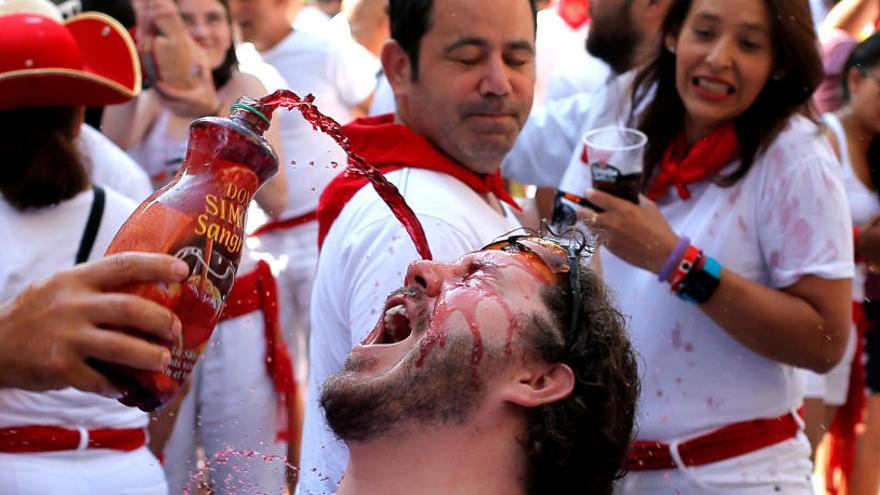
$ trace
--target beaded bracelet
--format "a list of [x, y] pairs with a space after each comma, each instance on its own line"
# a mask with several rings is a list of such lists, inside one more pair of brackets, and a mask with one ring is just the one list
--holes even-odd
[[681, 236], [678, 242], [662, 266], [658, 274], [658, 279], [660, 282], [664, 282], [671, 277], [675, 268], [677, 263], [681, 260], [687, 248], [690, 244], [690, 239], [686, 236]]

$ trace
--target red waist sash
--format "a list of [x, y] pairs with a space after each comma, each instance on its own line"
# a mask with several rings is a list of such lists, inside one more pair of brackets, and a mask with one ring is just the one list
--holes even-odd
[[[678, 444], [678, 453], [684, 466], [690, 467], [704, 465], [732, 458], [765, 448], [795, 437], [800, 427], [792, 412], [779, 417], [759, 419], [732, 424]], [[630, 471], [639, 471], [673, 469], [678, 467], [672, 456], [670, 444], [652, 441], [636, 441], [631, 445], [626, 467]]]
[[282, 219], [268, 222], [255, 229], [249, 236], [256, 237], [266, 234], [297, 227], [317, 220], [317, 211], [313, 210], [305, 214], [285, 219]]
[[146, 444], [146, 434], [144, 428], [114, 429], [71, 429], [58, 426], [40, 425], [28, 425], [0, 429], [0, 452], [11, 453], [29, 453], [92, 449], [102, 448], [123, 451], [133, 451]]

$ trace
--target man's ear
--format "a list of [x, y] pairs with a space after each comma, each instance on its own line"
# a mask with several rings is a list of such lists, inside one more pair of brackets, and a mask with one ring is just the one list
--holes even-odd
[[503, 395], [504, 400], [527, 408], [531, 408], [559, 401], [567, 397], [572, 393], [575, 383], [574, 373], [568, 365], [561, 363], [550, 364], [542, 362], [532, 362], [523, 368], [508, 385]]
[[410, 58], [401, 46], [396, 40], [390, 39], [385, 42], [382, 48], [380, 57], [384, 72], [393, 90], [395, 97], [400, 97], [406, 94], [408, 86], [411, 82], [412, 68]]

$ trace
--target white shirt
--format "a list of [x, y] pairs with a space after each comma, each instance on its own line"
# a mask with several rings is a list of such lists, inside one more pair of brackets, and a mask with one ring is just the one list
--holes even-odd
[[[319, 261], [311, 308], [312, 329], [310, 347], [311, 365], [303, 440], [301, 474], [297, 494], [334, 493], [347, 463], [348, 453], [344, 445], [335, 439], [324, 423], [323, 413], [318, 404], [322, 384], [329, 375], [339, 371], [352, 348], [363, 340], [377, 322], [388, 294], [403, 285], [408, 264], [420, 258], [409, 236], [371, 187], [364, 187], [351, 200], [334, 223], [325, 240]], [[423, 224], [435, 261], [450, 261], [482, 247], [501, 235], [521, 226], [511, 211], [505, 204], [505, 216], [498, 214], [476, 193], [460, 181], [442, 173], [418, 169], [404, 169], [387, 174], [387, 178], [396, 185]]]
[[[551, 102], [531, 113], [513, 148], [505, 158], [502, 167], [503, 175], [523, 183], [552, 188], [560, 188], [567, 169], [574, 167], [573, 172], [582, 174], [580, 157], [583, 145], [582, 139], [586, 132], [592, 129], [624, 120], [629, 113], [627, 95], [635, 73], [632, 71], [611, 79], [591, 93], [582, 93], [564, 99]], [[581, 195], [583, 191], [566, 191]]]
[[[346, 123], [353, 118], [352, 108], [368, 98], [375, 88], [378, 63], [372, 55], [354, 41], [336, 41], [298, 30], [291, 33], [277, 45], [261, 54], [264, 61], [275, 67], [285, 80], [288, 88], [303, 97], [310, 93], [316, 96], [315, 103], [321, 111], [341, 123]], [[311, 127], [298, 112], [277, 109], [274, 116], [281, 119], [281, 136], [284, 158], [291, 163], [287, 172], [288, 204], [280, 218], [290, 218], [314, 211], [323, 188], [344, 168], [346, 161], [344, 153], [332, 139]]]
[[289, 88], [301, 96], [311, 93], [316, 97], [316, 103], [323, 113], [343, 124], [348, 123], [353, 117], [352, 109], [368, 98], [374, 90], [377, 82], [376, 76], [380, 68], [379, 61], [361, 45], [351, 40], [345, 40], [328, 36], [320, 36], [306, 31], [294, 30], [275, 46], [261, 53], [265, 62], [269, 63], [279, 71], [287, 83]]
[[535, 103], [537, 108], [547, 102], [584, 92], [590, 92], [601, 86], [611, 73], [610, 67], [601, 60], [588, 53], [585, 46], [589, 30], [588, 22], [575, 30], [561, 18], [555, 8], [548, 8], [537, 13]]
[[[18, 211], [0, 196], [0, 235], [4, 240], [4, 247], [0, 252], [0, 301], [10, 300], [32, 283], [50, 276], [59, 270], [73, 267], [75, 258], [94, 196], [91, 189], [51, 207]], [[147, 413], [125, 406], [115, 400], [69, 388], [46, 392], [33, 392], [10, 388], [0, 389], [0, 428], [27, 425], [58, 425], [66, 427], [101, 428], [130, 428], [147, 426]], [[105, 189], [106, 193], [105, 211], [89, 259], [94, 260], [101, 258], [116, 232], [136, 206], [132, 201], [109, 189]]]
[[[708, 182], [687, 185], [693, 198], [682, 202], [673, 190], [657, 201], [662, 213], [676, 233], [690, 237], [693, 244], [737, 274], [766, 286], [778, 289], [788, 287], [807, 274], [830, 280], [853, 277], [851, 225], [840, 166], [817, 126], [803, 117], [795, 116], [742, 180], [727, 188]], [[667, 441], [700, 433], [722, 425], [764, 417], [776, 417], [800, 405], [803, 398], [803, 377], [796, 369], [761, 356], [734, 340], [695, 305], [679, 300], [653, 273], [637, 269], [602, 249], [602, 272], [622, 312], [629, 317], [628, 332], [642, 364], [642, 387], [638, 410], [637, 439]], [[731, 173], [739, 162], [729, 165], [722, 173]]]
[[108, 187], [137, 202], [144, 201], [153, 191], [149, 177], [143, 169], [123, 150], [101, 133], [87, 124], [83, 124], [78, 142], [80, 151], [87, 159], [91, 180], [96, 184]]

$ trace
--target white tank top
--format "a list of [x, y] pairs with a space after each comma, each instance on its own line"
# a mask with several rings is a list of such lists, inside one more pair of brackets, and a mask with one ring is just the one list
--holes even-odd
[[154, 189], [164, 186], [181, 166], [186, 151], [188, 139], [176, 139], [171, 136], [168, 129], [170, 114], [170, 110], [162, 109], [153, 125], [146, 134], [141, 142], [126, 150], [133, 159], [140, 164], [149, 176]]
[[[872, 191], [856, 176], [853, 170], [849, 154], [846, 135], [842, 123], [834, 113], [827, 113], [822, 116], [823, 121], [833, 133], [837, 141], [840, 152], [840, 160], [843, 167], [844, 179], [844, 184], [854, 225], [859, 226], [865, 224], [880, 213], [880, 198], [878, 192]], [[853, 281], [853, 300], [861, 301], [864, 297], [865, 268], [863, 264], [858, 264]]]

